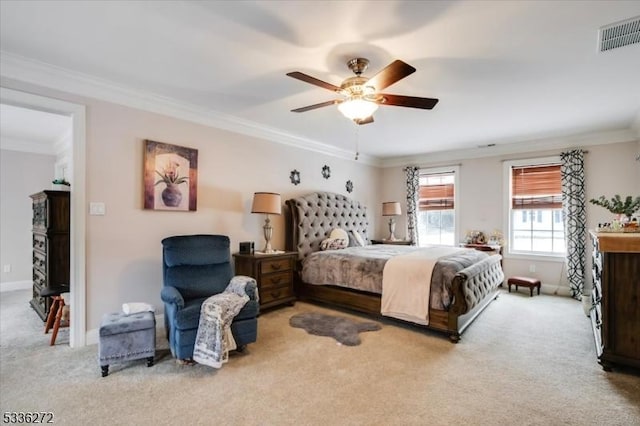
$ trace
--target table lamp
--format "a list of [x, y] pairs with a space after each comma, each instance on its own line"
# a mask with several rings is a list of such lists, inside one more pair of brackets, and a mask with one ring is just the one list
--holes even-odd
[[390, 241], [396, 241], [396, 238], [394, 234], [395, 230], [395, 221], [394, 216], [401, 216], [401, 208], [399, 202], [383, 202], [382, 211], [382, 216], [390, 216], [389, 221], [389, 228], [390, 234], [387, 240]]
[[265, 225], [263, 226], [265, 242], [264, 253], [273, 253], [276, 251], [271, 247], [272, 230], [273, 230], [271, 225], [269, 215], [274, 214], [281, 215], [281, 197], [279, 193], [263, 192], [254, 193], [251, 213], [262, 213], [267, 215], [266, 218]]

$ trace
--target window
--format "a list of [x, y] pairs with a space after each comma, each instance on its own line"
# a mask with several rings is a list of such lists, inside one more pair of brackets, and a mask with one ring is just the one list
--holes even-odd
[[558, 256], [565, 253], [564, 227], [562, 209], [561, 174], [559, 160], [549, 162], [550, 159], [534, 161], [507, 163], [506, 171], [509, 178], [509, 252], [517, 254], [532, 254]]
[[455, 245], [456, 239], [455, 190], [456, 172], [451, 170], [446, 171], [423, 171], [420, 176], [418, 220], [418, 228], [420, 245]]

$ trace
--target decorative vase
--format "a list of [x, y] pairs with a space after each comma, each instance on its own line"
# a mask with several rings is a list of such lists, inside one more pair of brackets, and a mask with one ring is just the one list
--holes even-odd
[[173, 184], [167, 184], [166, 188], [162, 192], [162, 199], [165, 206], [170, 207], [175, 207], [179, 206], [182, 199], [182, 194], [180, 190], [177, 185]]

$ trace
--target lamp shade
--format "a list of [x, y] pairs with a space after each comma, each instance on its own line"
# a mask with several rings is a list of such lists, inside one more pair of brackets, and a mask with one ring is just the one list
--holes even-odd
[[274, 214], [281, 215], [281, 198], [280, 194], [276, 193], [266, 192], [256, 192], [254, 194], [251, 213], [259, 213]]
[[401, 215], [401, 207], [399, 202], [383, 202], [382, 215], [385, 216], [397, 216]]

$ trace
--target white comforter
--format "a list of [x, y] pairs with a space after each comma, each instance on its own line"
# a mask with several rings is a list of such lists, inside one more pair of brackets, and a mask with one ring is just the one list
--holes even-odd
[[463, 250], [462, 248], [438, 246], [431, 246], [391, 258], [386, 262], [383, 273], [381, 311], [383, 315], [428, 326], [429, 320], [428, 314], [429, 310], [430, 292], [432, 271], [437, 261], [441, 258]]

